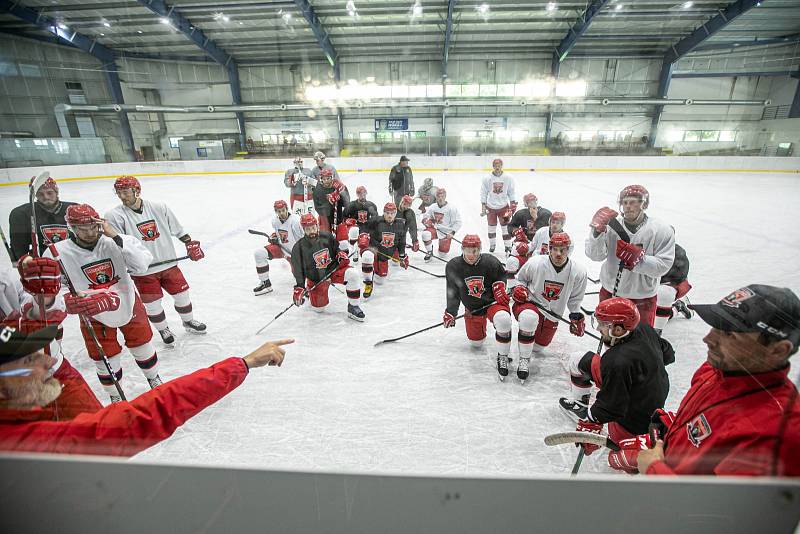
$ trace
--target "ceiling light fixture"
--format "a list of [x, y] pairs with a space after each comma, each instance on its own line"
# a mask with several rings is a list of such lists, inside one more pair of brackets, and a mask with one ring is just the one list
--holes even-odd
[[419, 17], [423, 15], [423, 7], [421, 3], [421, 0], [416, 0], [411, 9], [412, 17]]
[[546, 5], [546, 9], [548, 12], [552, 12], [556, 10], [557, 10], [557, 4], [554, 2], [550, 2]]
[[480, 14], [484, 15], [488, 14], [488, 13], [490, 9], [488, 4], [487, 3], [483, 3], [476, 7], [476, 9]]
[[57, 25], [59, 29], [63, 30], [67, 30], [68, 29], [68, 25], [67, 27], [66, 24], [59, 22]]
[[623, 9], [623, 4], [617, 4], [615, 8], [616, 11], [619, 11]]
[[165, 18], [161, 18], [160, 21], [160, 23], [165, 25], [169, 25], [170, 23], [169, 19]]
[[690, 9], [694, 5], [692, 1], [688, 1], [683, 4], [683, 9]]
[[102, 24], [104, 26], [110, 28], [111, 26], [111, 24], [107, 21], [103, 21]]
[[139, 34], [142, 34], [143, 33], [142, 30], [137, 30], [138, 35]]

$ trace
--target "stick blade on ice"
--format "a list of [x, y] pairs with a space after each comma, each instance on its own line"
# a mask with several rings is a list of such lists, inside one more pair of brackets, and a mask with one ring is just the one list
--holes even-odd
[[545, 445], [552, 446], [566, 444], [587, 443], [607, 447], [612, 450], [619, 450], [619, 446], [606, 436], [577, 431], [565, 432], [548, 435], [544, 439]]

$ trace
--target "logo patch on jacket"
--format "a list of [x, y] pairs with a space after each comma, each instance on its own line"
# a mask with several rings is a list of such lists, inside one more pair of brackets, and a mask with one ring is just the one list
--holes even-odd
[[381, 246], [385, 248], [391, 248], [395, 246], [395, 232], [382, 232], [381, 237]]
[[155, 220], [149, 220], [137, 224], [136, 226], [142, 237], [142, 241], [153, 241], [160, 236]]
[[112, 286], [118, 282], [119, 278], [115, 273], [113, 262], [109, 259], [102, 259], [83, 266], [81, 268], [84, 274], [89, 281], [89, 289], [105, 289]]
[[484, 281], [484, 276], [473, 276], [464, 279], [467, 290], [468, 295], [472, 297], [479, 298], [481, 297], [485, 290]]
[[288, 231], [279, 229], [276, 234], [280, 237], [279, 238], [282, 243], [288, 243]]
[[686, 425], [688, 438], [693, 445], [699, 448], [702, 441], [711, 435], [712, 431], [710, 426], [707, 420], [703, 414], [696, 417]]
[[733, 292], [722, 299], [721, 304], [731, 307], [736, 308], [740, 307], [741, 303], [755, 296], [754, 292], [748, 288], [744, 287]]
[[67, 227], [62, 225], [41, 225], [40, 229], [46, 244], [56, 243], [63, 240], [67, 239], [68, 235]]
[[541, 295], [548, 301], [553, 301], [558, 299], [565, 284], [562, 283], [544, 280], [544, 290]]
[[496, 194], [500, 194], [503, 192], [504, 186], [504, 182], [493, 182], [493, 192]]
[[319, 269], [323, 269], [327, 267], [331, 262], [329, 251], [327, 248], [318, 251], [313, 254], [313, 258], [316, 266]]
[[357, 213], [357, 222], [362, 224], [367, 222], [368, 218], [368, 211], [366, 210], [359, 210]]

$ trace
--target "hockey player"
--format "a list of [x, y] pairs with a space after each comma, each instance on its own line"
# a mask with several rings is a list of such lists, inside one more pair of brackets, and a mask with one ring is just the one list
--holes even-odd
[[[35, 205], [39, 248], [38, 252], [39, 256], [49, 244], [67, 239], [68, 231], [65, 216], [67, 208], [75, 203], [60, 200], [58, 185], [52, 178], [48, 178], [35, 193]], [[10, 212], [9, 220], [11, 259], [15, 264], [22, 256], [31, 252], [32, 243], [31, 236], [31, 203], [25, 203], [15, 208]]]
[[438, 188], [434, 186], [432, 178], [425, 178], [423, 185], [418, 191], [418, 196], [422, 202], [420, 209], [421, 213], [425, 213], [426, 209], [434, 203]]
[[[319, 218], [320, 230], [327, 232], [335, 233], [338, 241], [344, 243], [343, 250], [347, 250], [348, 228], [343, 217], [343, 211], [350, 202], [349, 192], [344, 184], [335, 178], [332, 169], [325, 168], [319, 174], [319, 179], [307, 179], [313, 186], [314, 207]], [[354, 220], [349, 224], [355, 224]], [[339, 225], [344, 227], [339, 229]]]
[[290, 191], [290, 207], [298, 216], [302, 215], [302, 207], [298, 207], [296, 211], [294, 205], [296, 201], [300, 203], [307, 203], [307, 207], [311, 207], [312, 202], [307, 202], [312, 200], [311, 190], [303, 180], [307, 177], [312, 176], [311, 169], [303, 167], [303, 159], [299, 156], [294, 159], [294, 166], [288, 169], [285, 174], [284, 183]]
[[370, 298], [374, 287], [373, 282], [382, 284], [389, 272], [388, 261], [394, 258], [404, 269], [408, 269], [409, 259], [405, 252], [406, 221], [397, 216], [397, 209], [394, 203], [390, 202], [385, 204], [383, 211], [383, 215], [369, 220], [366, 224], [368, 235], [359, 235], [359, 247], [362, 258], [362, 272], [364, 283], [364, 298]]
[[499, 158], [492, 161], [493, 172], [483, 180], [481, 190], [481, 201], [482, 205], [481, 216], [487, 216], [488, 233], [490, 244], [490, 253], [495, 252], [497, 224], [499, 219], [506, 254], [511, 253], [511, 236], [508, 226], [517, 207], [513, 178], [503, 172], [503, 162]]
[[568, 257], [572, 243], [567, 233], [560, 232], [553, 235], [550, 239], [549, 254], [533, 256], [517, 273], [517, 284], [513, 289], [512, 294], [514, 302], [513, 313], [519, 324], [518, 338], [519, 350], [519, 359], [517, 375], [520, 380], [527, 379], [529, 371], [529, 361], [532, 354], [540, 354], [542, 350], [550, 344], [558, 326], [558, 318], [563, 316], [565, 309], [569, 309], [570, 333], [579, 337], [585, 334], [585, 318], [579, 307], [584, 298], [587, 282], [587, 273], [584, 266]]
[[[572, 419], [577, 420], [577, 430], [601, 434], [604, 424], [608, 423], [608, 435], [615, 442], [647, 433], [653, 412], [663, 408], [670, 386], [665, 366], [674, 361], [674, 351], [670, 343], [659, 337], [653, 328], [641, 321], [638, 309], [631, 300], [620, 297], [603, 300], [597, 307], [593, 317], [607, 350], [601, 356], [593, 352], [572, 355], [569, 364], [572, 398], [560, 398], [559, 405]], [[618, 461], [618, 455], [609, 454], [609, 463], [612, 468], [626, 470], [630, 468]], [[599, 388], [594, 404], [588, 406], [592, 383]], [[598, 449], [598, 445], [583, 443], [583, 447], [587, 456]]]
[[[564, 228], [566, 217], [564, 212], [553, 212], [550, 216], [549, 225], [538, 229], [535, 234], [530, 248], [533, 254], [542, 255], [547, 255], [549, 251], [549, 242], [552, 235], [560, 232], [564, 232]], [[571, 243], [570, 254], [573, 248]]]
[[292, 250], [291, 258], [292, 270], [296, 280], [293, 296], [293, 301], [296, 306], [302, 306], [308, 293], [313, 311], [322, 312], [329, 302], [328, 291], [331, 284], [344, 284], [348, 301], [347, 309], [348, 317], [357, 321], [364, 321], [365, 315], [360, 307], [360, 281], [357, 272], [349, 266], [348, 253], [339, 249], [337, 241], [332, 234], [320, 230], [318, 222], [312, 214], [304, 214], [300, 221], [305, 235], [296, 242]]
[[[54, 244], [60, 260], [77, 293], [64, 296], [67, 314], [81, 314], [89, 317], [93, 330], [107, 357], [117, 380], [122, 378], [120, 355], [122, 348], [117, 339], [117, 328], [122, 332], [127, 347], [153, 389], [161, 384], [157, 352], [151, 342], [152, 332], [145, 309], [129, 273], [143, 276], [152, 261], [152, 255], [135, 237], [119, 234], [109, 222], [101, 219], [95, 209], [86, 204], [70, 206], [66, 214], [66, 221], [73, 235], [68, 239]], [[98, 378], [113, 402], [121, 400], [101, 358], [97, 347], [85, 324], [81, 321], [81, 330], [89, 356], [95, 362]], [[53, 253], [49, 248], [43, 256], [53, 258]]]
[[489, 254], [481, 254], [481, 239], [476, 234], [467, 234], [462, 241], [462, 254], [449, 260], [445, 269], [446, 279], [446, 307], [443, 317], [443, 328], [454, 327], [460, 304], [464, 304], [465, 310], [464, 322], [467, 336], [472, 347], [480, 347], [486, 337], [486, 322], [491, 321], [494, 327], [497, 352], [497, 368], [501, 381], [507, 376], [512, 326], [509, 304], [510, 300], [506, 290], [505, 273], [502, 265], [497, 258]]
[[[548, 226], [551, 215], [550, 210], [538, 206], [538, 199], [534, 193], [529, 193], [523, 196], [523, 202], [526, 208], [518, 211], [514, 214], [508, 226], [509, 233], [517, 240], [521, 240], [529, 242], [534, 239], [536, 231], [544, 227]], [[531, 249], [532, 253], [536, 253], [534, 249]]]
[[419, 251], [418, 230], [415, 212], [411, 207], [413, 199], [410, 195], [404, 195], [398, 208], [398, 217], [405, 220], [408, 234], [411, 238], [411, 246], [413, 251], [415, 252]]
[[682, 314], [688, 320], [694, 315], [683, 299], [692, 287], [687, 279], [689, 270], [689, 261], [684, 249], [676, 243], [675, 248], [675, 257], [672, 267], [661, 279], [657, 294], [657, 305], [654, 326], [660, 336], [668, 321], [674, 316], [673, 309]]
[[[172, 237], [178, 238], [185, 246], [190, 260], [198, 261], [204, 257], [199, 241], [194, 240], [186, 233], [170, 208], [164, 203], [142, 199], [140, 182], [134, 176], [121, 176], [114, 182], [114, 189], [122, 204], [106, 213], [106, 219], [116, 231], [137, 238], [152, 255], [155, 263], [175, 261], [176, 255]], [[172, 296], [175, 310], [179, 315], [185, 330], [194, 334], [206, 334], [206, 325], [194, 319], [193, 308], [189, 293], [189, 285], [177, 263], [163, 263], [147, 269], [144, 273], [135, 273], [132, 277], [151, 322], [166, 345], [173, 345], [175, 338], [168, 325], [162, 303], [163, 289]]]
[[338, 180], [340, 179], [337, 171], [333, 165], [326, 163], [326, 157], [324, 153], [320, 151], [316, 151], [314, 155], [314, 159], [317, 165], [311, 170], [311, 176], [319, 181], [321, 172], [326, 169], [330, 169], [333, 179]]
[[273, 292], [269, 274], [270, 269], [269, 260], [285, 258], [291, 265], [291, 251], [298, 240], [304, 236], [299, 217], [290, 212], [285, 200], [278, 200], [274, 202], [275, 215], [271, 221], [273, 232], [269, 238], [269, 242], [266, 246], [257, 248], [254, 253], [256, 269], [260, 282], [253, 290], [255, 296]]
[[431, 261], [433, 254], [432, 240], [438, 240], [438, 251], [443, 254], [447, 254], [450, 249], [452, 238], [462, 225], [460, 214], [456, 208], [447, 202], [447, 191], [443, 188], [438, 188], [436, 192], [436, 202], [427, 209], [422, 221], [425, 228], [422, 233], [422, 237], [426, 252], [424, 259], [427, 262]]
[[[642, 185], [629, 185], [619, 193], [618, 203], [623, 213], [620, 217], [615, 210], [605, 207], [598, 210], [592, 219], [590, 233], [585, 243], [585, 254], [593, 261], [603, 261], [600, 273], [601, 286], [599, 300], [602, 301], [611, 297], [619, 272], [621, 274], [616, 295], [628, 298], [636, 304], [642, 321], [652, 326], [655, 318], [657, 289], [661, 278], [667, 273], [673, 264], [675, 253], [675, 239], [673, 229], [656, 219], [648, 217], [645, 212], [649, 205], [649, 193]], [[620, 237], [620, 232], [629, 236], [630, 243]]]
[[355, 221], [355, 226], [348, 226], [348, 241], [349, 245], [348, 250], [352, 257], [354, 262], [358, 262], [358, 255], [352, 256], [356, 246], [359, 236], [368, 232], [366, 224], [369, 219], [378, 216], [377, 208], [375, 204], [367, 199], [367, 190], [363, 185], [359, 185], [356, 190], [357, 199], [349, 203], [344, 211], [343, 215], [346, 223], [350, 220]]

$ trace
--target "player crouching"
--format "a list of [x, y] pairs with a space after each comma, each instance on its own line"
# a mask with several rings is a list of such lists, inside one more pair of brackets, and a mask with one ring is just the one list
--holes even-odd
[[438, 252], [446, 255], [450, 249], [452, 238], [461, 227], [462, 223], [459, 211], [446, 201], [447, 191], [443, 188], [438, 188], [436, 192], [436, 203], [431, 205], [422, 221], [425, 228], [421, 234], [426, 251], [424, 261], [431, 261], [433, 254], [432, 240], [438, 240]]
[[274, 231], [269, 238], [269, 244], [254, 251], [256, 269], [260, 282], [253, 290], [255, 296], [272, 292], [272, 287], [269, 275], [269, 260], [284, 258], [291, 263], [291, 251], [297, 241], [304, 236], [303, 230], [297, 215], [290, 213], [287, 204], [284, 200], [277, 200], [274, 204], [275, 215], [271, 222]]
[[459, 307], [463, 303], [465, 310], [464, 320], [467, 336], [473, 347], [480, 347], [486, 337], [486, 327], [487, 319], [492, 322], [496, 332], [497, 354], [497, 369], [502, 381], [508, 373], [508, 359], [510, 348], [512, 324], [509, 306], [510, 299], [506, 291], [505, 272], [501, 262], [491, 254], [481, 254], [481, 239], [476, 234], [468, 234], [462, 241], [462, 254], [448, 261], [446, 268], [446, 291], [447, 305], [443, 318], [443, 328], [449, 328], [454, 326]]
[[404, 269], [408, 269], [409, 259], [405, 252], [406, 220], [397, 217], [397, 207], [393, 202], [389, 202], [384, 205], [383, 215], [368, 220], [364, 227], [369, 233], [360, 235], [358, 241], [362, 262], [362, 273], [364, 281], [364, 297], [369, 299], [373, 289], [373, 281], [381, 285], [388, 275], [389, 270], [388, 265], [388, 260], [397, 261]]
[[364, 321], [365, 315], [360, 308], [360, 283], [359, 276], [355, 270], [349, 267], [349, 260], [347, 252], [339, 250], [339, 244], [330, 232], [321, 232], [316, 218], [310, 214], [305, 214], [299, 219], [305, 235], [293, 246], [291, 257], [291, 263], [296, 282], [293, 295], [293, 301], [296, 306], [302, 306], [308, 293], [313, 311], [321, 312], [329, 303], [328, 290], [331, 283], [345, 285], [348, 301], [347, 312], [349, 317], [357, 321]]

